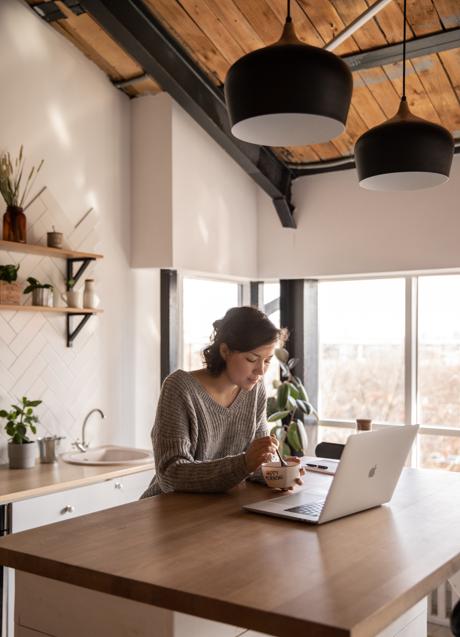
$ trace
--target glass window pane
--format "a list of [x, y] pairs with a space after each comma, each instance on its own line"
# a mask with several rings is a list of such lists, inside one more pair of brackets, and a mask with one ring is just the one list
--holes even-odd
[[460, 472], [460, 437], [453, 436], [419, 435], [418, 438], [419, 443], [418, 454], [419, 460], [417, 465], [421, 468], [441, 469]]
[[212, 324], [215, 320], [223, 317], [227, 310], [238, 305], [239, 283], [184, 277], [183, 282], [183, 369], [187, 371], [203, 367], [201, 352], [210, 341], [213, 330]]
[[421, 424], [460, 427], [460, 275], [443, 275], [445, 276], [419, 277], [419, 309], [418, 320], [419, 332], [418, 363], [419, 385], [418, 420]]
[[[262, 293], [263, 295], [262, 302], [268, 317], [275, 326], [279, 328], [280, 326], [280, 310], [275, 308], [279, 306], [280, 290], [280, 286], [279, 282], [275, 283], [265, 283], [264, 281], [262, 288]], [[272, 396], [277, 392], [273, 386], [273, 380], [279, 379], [279, 366], [276, 358], [274, 356], [264, 377], [266, 391], [268, 396]], [[270, 311], [271, 307], [274, 311]]]
[[345, 444], [347, 440], [350, 435], [355, 433], [355, 429], [350, 428], [336, 427], [318, 426], [318, 444], [321, 442], [325, 442], [338, 443]]
[[403, 278], [331, 282], [320, 282], [318, 288], [319, 328], [319, 413], [321, 419], [350, 420], [357, 418], [371, 418], [375, 421], [395, 424], [404, 422], [404, 343], [405, 321], [405, 282]]

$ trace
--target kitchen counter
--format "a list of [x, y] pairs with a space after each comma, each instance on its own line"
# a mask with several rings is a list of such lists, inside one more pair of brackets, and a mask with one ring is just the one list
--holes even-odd
[[41, 464], [37, 462], [35, 467], [28, 469], [9, 469], [8, 465], [0, 465], [0, 505], [11, 503], [30, 498], [100, 482], [104, 480], [118, 477], [151, 469], [153, 478], [153, 458], [152, 462], [139, 465], [127, 465], [93, 466], [69, 464], [61, 460], [53, 464]]
[[[275, 496], [259, 484], [243, 484], [224, 495], [170, 494], [147, 499], [68, 521], [12, 535], [0, 540], [0, 561], [44, 582], [55, 580], [87, 589], [81, 593], [110, 597], [143, 608], [151, 605], [284, 637], [307, 634], [312, 637], [367, 637], [375, 635], [425, 597], [441, 583], [460, 568], [460, 474], [405, 469], [390, 506], [383, 506], [317, 527], [306, 524], [242, 512], [241, 504]], [[328, 476], [308, 473], [305, 481], [316, 487], [327, 485]], [[79, 587], [72, 594], [73, 603], [78, 597]]]

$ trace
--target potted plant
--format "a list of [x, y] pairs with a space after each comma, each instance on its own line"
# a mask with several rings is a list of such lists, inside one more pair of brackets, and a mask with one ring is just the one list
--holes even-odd
[[36, 430], [35, 424], [39, 418], [33, 414], [33, 408], [41, 404], [42, 400], [29, 400], [23, 396], [18, 405], [11, 404], [11, 411], [0, 410], [0, 417], [7, 420], [5, 427], [7, 435], [11, 438], [8, 444], [8, 449], [9, 465], [11, 469], [21, 469], [30, 468], [35, 465], [36, 449], [36, 445], [35, 441], [30, 440], [28, 436], [28, 429], [35, 434]]
[[36, 306], [50, 306], [50, 295], [53, 290], [53, 286], [47, 283], [42, 285], [38, 280], [33, 277], [28, 277], [26, 281], [30, 284], [24, 289], [24, 293], [27, 294], [32, 292], [32, 304]]
[[16, 282], [17, 278], [17, 273], [19, 269], [20, 265], [7, 264], [9, 265], [0, 265], [0, 304], [5, 304], [18, 305], [20, 302], [21, 289], [19, 283]]
[[303, 416], [309, 416], [318, 421], [318, 414], [310, 402], [304, 386], [300, 378], [294, 375], [292, 371], [298, 360], [290, 357], [288, 351], [284, 348], [276, 348], [275, 355], [278, 360], [281, 370], [282, 381], [276, 380], [273, 383], [277, 390], [276, 397], [268, 398], [267, 409], [268, 423], [282, 421], [273, 427], [270, 433], [278, 438], [280, 445], [280, 453], [285, 456], [302, 456], [307, 454], [308, 439], [303, 421]]
[[76, 279], [71, 278], [66, 281], [67, 291], [61, 294], [61, 298], [65, 301], [68, 307], [75, 308], [83, 308], [83, 290], [75, 290], [74, 287], [76, 283]]
[[[7, 207], [3, 217], [3, 240], [26, 243], [26, 218], [24, 212], [24, 207], [27, 207], [27, 202], [30, 191], [43, 164], [44, 160], [39, 163], [38, 168], [32, 167], [28, 174], [27, 178], [25, 178], [25, 161], [23, 155], [23, 146], [21, 145], [18, 157], [13, 160], [8, 152], [4, 153], [0, 156], [0, 193], [6, 203]], [[23, 176], [25, 180], [23, 183]]]

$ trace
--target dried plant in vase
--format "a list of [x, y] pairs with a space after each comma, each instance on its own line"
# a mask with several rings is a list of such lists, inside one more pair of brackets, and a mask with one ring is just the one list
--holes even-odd
[[7, 209], [3, 217], [3, 240], [26, 243], [27, 232], [26, 227], [26, 217], [24, 213], [24, 208], [27, 207], [27, 201], [38, 174], [42, 167], [44, 160], [42, 159], [37, 168], [33, 165], [26, 178], [25, 167], [25, 161], [23, 153], [23, 146], [21, 145], [18, 157], [13, 160], [9, 152], [3, 153], [0, 157], [0, 193], [7, 205]]

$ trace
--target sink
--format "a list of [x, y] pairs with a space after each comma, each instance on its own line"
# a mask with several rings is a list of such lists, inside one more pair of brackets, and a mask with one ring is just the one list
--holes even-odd
[[130, 465], [145, 464], [153, 461], [153, 454], [148, 450], [111, 445], [89, 448], [86, 452], [74, 451], [66, 453], [61, 456], [64, 461], [71, 464], [90, 465]]

